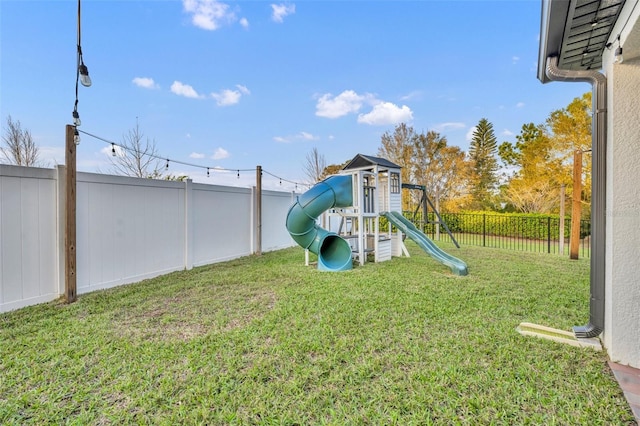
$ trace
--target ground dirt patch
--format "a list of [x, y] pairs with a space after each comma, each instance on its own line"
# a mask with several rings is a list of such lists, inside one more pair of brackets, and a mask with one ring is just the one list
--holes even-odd
[[268, 289], [234, 285], [219, 285], [192, 288], [161, 297], [155, 297], [135, 306], [121, 309], [113, 315], [114, 330], [119, 336], [147, 340], [186, 340], [212, 333], [224, 332], [243, 327], [252, 321], [265, 315], [275, 305], [276, 297], [275, 293]]

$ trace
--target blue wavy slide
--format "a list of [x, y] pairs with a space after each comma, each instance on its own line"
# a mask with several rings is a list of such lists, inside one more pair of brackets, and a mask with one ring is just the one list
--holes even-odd
[[426, 253], [439, 262], [449, 267], [453, 273], [465, 277], [468, 273], [468, 269], [465, 262], [445, 252], [441, 249], [430, 239], [426, 235], [420, 231], [407, 219], [401, 213], [395, 212], [384, 212], [380, 214], [387, 218], [391, 224], [397, 227], [400, 231], [404, 232], [407, 236], [418, 244]]
[[293, 239], [302, 247], [318, 255], [318, 270], [325, 271], [344, 271], [352, 269], [352, 259], [351, 248], [348, 242], [336, 234], [320, 227], [316, 222], [319, 215], [326, 210], [337, 207], [348, 207], [353, 204], [352, 191], [352, 179], [350, 175], [337, 175], [332, 176], [317, 184], [303, 194], [298, 197], [296, 202], [289, 210], [286, 221], [286, 227]]

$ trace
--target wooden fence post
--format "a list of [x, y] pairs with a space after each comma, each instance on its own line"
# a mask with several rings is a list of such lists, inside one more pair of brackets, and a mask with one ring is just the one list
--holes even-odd
[[565, 195], [566, 185], [561, 183], [560, 198], [560, 202], [559, 225], [559, 253], [562, 257], [564, 255], [565, 223]]
[[75, 136], [76, 128], [71, 125], [66, 125], [65, 143], [66, 147], [65, 155], [66, 171], [65, 192], [66, 196], [65, 223], [65, 299], [67, 303], [71, 303], [75, 301], [77, 296], [76, 257], [76, 149]]
[[579, 256], [580, 228], [581, 216], [581, 201], [582, 179], [582, 151], [578, 150], [574, 152], [573, 177], [573, 190], [572, 211], [571, 224], [570, 247], [570, 259], [576, 260]]

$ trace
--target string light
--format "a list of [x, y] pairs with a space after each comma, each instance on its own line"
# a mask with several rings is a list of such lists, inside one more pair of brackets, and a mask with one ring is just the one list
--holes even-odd
[[81, 125], [81, 121], [77, 109], [74, 109], [72, 113], [73, 118], [73, 122], [75, 126], [79, 126]]
[[617, 38], [618, 44], [618, 48], [615, 50], [614, 55], [614, 62], [617, 63], [623, 63], [623, 48], [621, 47], [620, 38], [620, 34], [618, 34]]
[[169, 161], [170, 161], [167, 157], [166, 162], [166, 164], [165, 169], [168, 170], [169, 168]]
[[88, 73], [88, 69], [84, 63], [83, 58], [81, 44], [81, 0], [78, 0], [77, 15], [77, 57], [76, 70], [75, 93], [75, 99], [74, 108], [72, 112], [73, 122], [76, 129], [74, 133], [74, 141], [77, 145], [80, 141], [80, 137], [78, 133], [77, 126], [81, 125], [80, 117], [77, 109], [79, 97], [78, 96], [79, 82], [86, 87], [91, 86], [91, 80]]
[[[256, 168], [244, 169], [229, 169], [218, 167], [214, 167], [191, 163], [160, 156], [152, 154], [148, 154], [148, 157], [158, 160], [166, 161], [165, 166], [167, 170], [169, 166], [169, 162], [172, 162], [186, 166], [206, 170], [208, 178], [212, 171], [227, 172], [231, 172], [235, 171], [238, 179], [240, 178], [240, 172], [247, 172], [254, 171]], [[82, 130], [75, 128], [74, 139], [78, 144], [80, 140], [79, 133], [82, 133], [93, 138], [100, 140], [111, 145], [112, 149], [111, 150], [113, 156], [117, 156], [116, 146], [123, 153], [127, 151], [132, 151], [132, 149], [112, 141]], [[311, 187], [311, 185], [290, 180], [285, 179], [266, 170], [262, 169], [262, 175], [266, 174], [276, 179], [280, 182], [280, 186], [284, 182], [295, 185], [296, 192], [298, 190], [298, 186], [303, 187]]]
[[81, 140], [77, 127], [76, 129], [75, 127], [74, 132], [74, 143], [78, 146]]

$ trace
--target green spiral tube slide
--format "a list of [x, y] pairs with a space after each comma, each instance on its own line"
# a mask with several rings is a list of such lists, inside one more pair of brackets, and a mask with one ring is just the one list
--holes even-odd
[[344, 271], [352, 269], [351, 248], [347, 241], [336, 234], [318, 226], [315, 220], [326, 210], [337, 207], [347, 207], [352, 205], [352, 179], [350, 175], [338, 175], [332, 176], [317, 184], [297, 198], [296, 202], [289, 210], [286, 221], [286, 227], [295, 242], [318, 256], [318, 270], [327, 271]]

